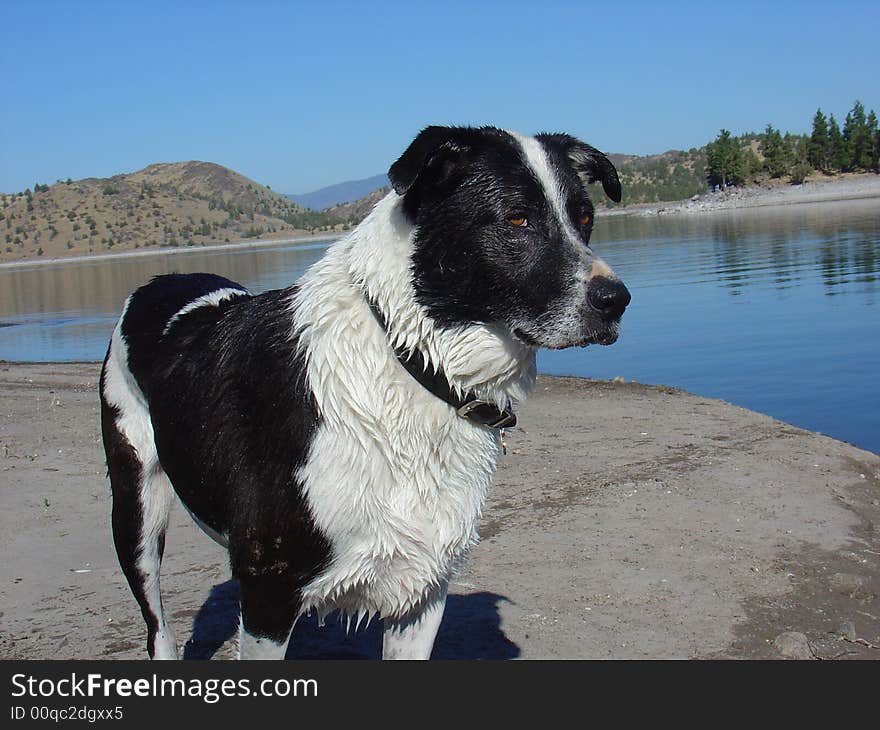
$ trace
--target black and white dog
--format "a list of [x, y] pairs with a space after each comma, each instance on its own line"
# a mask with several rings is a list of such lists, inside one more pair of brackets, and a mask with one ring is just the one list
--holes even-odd
[[620, 183], [612, 163], [599, 151], [565, 134], [522, 135], [494, 128], [430, 127], [421, 132], [388, 172], [394, 188], [356, 229], [333, 245], [294, 287], [253, 296], [237, 283], [209, 274], [159, 276], [131, 295], [113, 334], [101, 376], [102, 426], [113, 496], [112, 526], [118, 558], [147, 624], [149, 656], [175, 659], [179, 652], [162, 606], [158, 576], [174, 492], [200, 526], [229, 550], [232, 573], [240, 581], [240, 658], [282, 658], [296, 617], [313, 609], [320, 614], [338, 609], [360, 620], [377, 614], [384, 619], [384, 658], [429, 658], [443, 611], [448, 582], [471, 546], [500, 447], [500, 429], [515, 422], [512, 412], [533, 387], [536, 349], [614, 343], [630, 293], [589, 247], [594, 211], [584, 185], [599, 180], [609, 198], [620, 200]]

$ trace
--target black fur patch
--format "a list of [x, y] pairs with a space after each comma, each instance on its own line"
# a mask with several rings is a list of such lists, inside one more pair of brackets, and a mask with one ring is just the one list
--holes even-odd
[[[185, 282], [178, 278], [159, 277], [149, 284], [149, 296], [134, 295], [123, 325], [131, 360], [138, 362], [149, 402], [159, 460], [182, 501], [205, 524], [228, 537], [232, 573], [242, 581], [243, 596], [256, 608], [246, 619], [246, 629], [279, 640], [278, 611], [293, 620], [299, 606], [299, 590], [330, 562], [330, 544], [313, 522], [296, 472], [304, 465], [320, 416], [304, 379], [304, 364], [291, 337], [291, 315], [288, 302], [293, 290], [272, 291], [258, 296], [236, 297], [214, 306], [198, 307], [176, 322], [165, 337], [158, 336], [166, 322], [157, 321], [155, 302], [164, 300], [163, 287], [176, 297]], [[176, 310], [169, 306], [162, 311], [166, 321]], [[195, 279], [196, 291], [201, 293], [204, 279]], [[180, 307], [201, 294], [192, 293]], [[217, 289], [232, 285], [224, 279]]]
[[248, 293], [244, 287], [223, 277], [213, 274], [198, 273], [194, 274], [173, 274], [158, 276], [132, 294], [128, 308], [122, 323], [122, 334], [128, 346], [129, 366], [142, 391], [149, 397], [149, 375], [153, 357], [165, 327], [170, 319], [186, 305], [198, 298], [224, 288], [240, 289], [244, 295]]

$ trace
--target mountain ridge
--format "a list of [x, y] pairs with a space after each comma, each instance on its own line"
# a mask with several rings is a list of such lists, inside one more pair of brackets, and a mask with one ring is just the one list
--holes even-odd
[[193, 160], [185, 162], [155, 163], [133, 173], [122, 173], [106, 178], [59, 181], [52, 185], [38, 185], [21, 193], [0, 194], [0, 261], [44, 257], [70, 256], [157, 247], [196, 246], [253, 239], [301, 235], [326, 225], [327, 217], [303, 207], [247, 177], [215, 163]]
[[377, 189], [388, 186], [389, 182], [387, 174], [383, 173], [371, 177], [355, 180], [345, 181], [321, 188], [313, 192], [300, 194], [285, 194], [285, 197], [307, 208], [315, 210], [323, 210], [341, 204], [352, 202], [368, 195]]

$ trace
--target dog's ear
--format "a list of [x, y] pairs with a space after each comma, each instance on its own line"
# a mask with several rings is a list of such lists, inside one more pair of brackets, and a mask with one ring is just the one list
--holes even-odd
[[[437, 164], [439, 158], [443, 158], [447, 163], [442, 167], [447, 168], [457, 154], [470, 147], [475, 130], [465, 127], [430, 126], [422, 130], [396, 162], [390, 167], [388, 175], [395, 193], [402, 195], [409, 191], [426, 167]], [[449, 172], [445, 168], [442, 172]]]
[[593, 147], [579, 141], [571, 147], [568, 154], [577, 173], [585, 183], [593, 183], [597, 181], [601, 181], [604, 192], [612, 201], [619, 203], [622, 197], [621, 184], [616, 170], [612, 162], [602, 153]]
[[561, 134], [541, 134], [536, 137], [552, 144], [560, 145], [571, 162], [574, 169], [585, 185], [600, 181], [607, 196], [615, 202], [620, 202], [622, 197], [621, 184], [616, 170], [613, 164], [606, 155], [593, 147], [569, 135]]

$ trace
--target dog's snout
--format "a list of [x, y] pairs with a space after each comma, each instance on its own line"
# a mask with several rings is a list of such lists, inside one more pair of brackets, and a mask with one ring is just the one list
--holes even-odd
[[631, 296], [627, 288], [618, 280], [614, 280], [604, 277], [593, 277], [590, 281], [588, 292], [588, 299], [591, 306], [605, 318], [615, 319], [621, 316], [631, 300]]

